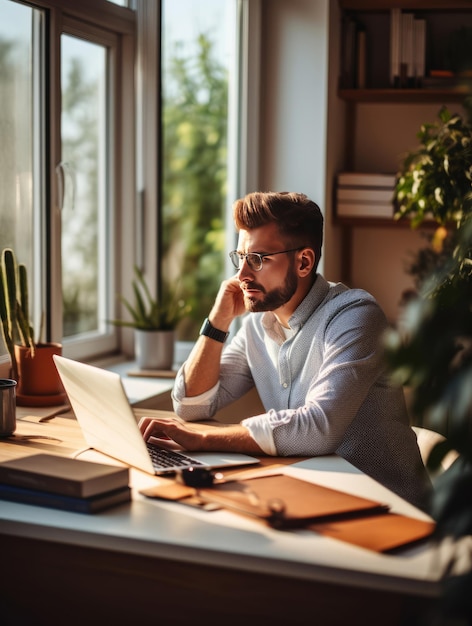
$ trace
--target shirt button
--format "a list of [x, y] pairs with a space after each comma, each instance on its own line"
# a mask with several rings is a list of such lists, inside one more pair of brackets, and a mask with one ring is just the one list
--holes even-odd
[[285, 381], [282, 386], [286, 389], [288, 386], [288, 385]]

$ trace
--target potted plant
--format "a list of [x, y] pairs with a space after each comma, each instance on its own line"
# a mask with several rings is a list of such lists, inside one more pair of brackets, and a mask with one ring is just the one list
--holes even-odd
[[135, 348], [135, 355], [138, 366], [141, 370], [171, 370], [174, 359], [175, 334], [177, 325], [190, 312], [190, 308], [170, 287], [165, 286], [159, 299], [152, 296], [151, 291], [140, 268], [135, 265], [134, 270], [135, 277], [132, 282], [134, 298], [133, 303], [123, 296], [119, 296], [130, 315], [132, 320], [115, 319], [110, 322], [117, 326], [134, 328]]
[[395, 219], [410, 219], [412, 227], [417, 227], [426, 219], [434, 220], [439, 226], [446, 227], [452, 225], [458, 228], [472, 208], [472, 125], [459, 114], [452, 114], [447, 107], [443, 106], [438, 113], [438, 120], [433, 123], [423, 124], [417, 134], [420, 144], [418, 148], [408, 153], [397, 176], [394, 198], [396, 208]]
[[[427, 243], [425, 247], [413, 254], [406, 270], [413, 278], [417, 292], [426, 277], [449, 258], [455, 247], [457, 231], [472, 208], [472, 112], [466, 98], [464, 105], [468, 113], [469, 120], [456, 113], [452, 114], [446, 106], [441, 107], [436, 122], [423, 124], [417, 134], [420, 143], [418, 147], [406, 154], [397, 176], [394, 198], [396, 220], [408, 219], [414, 229], [427, 222], [429, 227], [423, 234]], [[404, 300], [412, 295], [410, 291], [404, 295]], [[431, 231], [431, 225], [436, 225], [435, 229]]]
[[18, 264], [14, 252], [11, 248], [5, 248], [2, 252], [0, 263], [0, 313], [4, 343], [9, 353], [11, 364], [11, 377], [17, 381], [17, 404], [29, 406], [45, 406], [61, 404], [65, 401], [65, 394], [52, 358], [52, 354], [62, 354], [62, 344], [41, 341], [40, 335], [35, 341], [33, 329], [30, 320], [27, 270], [25, 264]]
[[465, 550], [469, 547], [469, 564], [472, 556], [469, 546], [459, 540], [472, 533], [472, 509], [470, 495], [472, 491], [472, 127], [457, 116], [451, 116], [445, 108], [440, 111], [440, 124], [424, 126], [420, 134], [423, 146], [416, 152], [410, 154], [398, 179], [397, 193], [399, 205], [398, 219], [410, 217], [415, 228], [428, 218], [436, 222], [438, 228], [431, 239], [436, 255], [433, 260], [420, 257], [422, 276], [418, 283], [418, 294], [406, 305], [397, 328], [389, 331], [386, 338], [386, 357], [392, 376], [411, 391], [411, 410], [416, 424], [441, 433], [446, 439], [432, 450], [427, 462], [433, 472], [439, 468], [442, 460], [451, 449], [460, 454], [450, 468], [436, 479], [429, 512], [436, 521], [436, 539], [441, 542], [446, 536], [455, 540], [456, 551], [445, 573], [441, 608], [444, 618], [471, 620], [472, 610], [470, 595], [472, 571], [450, 576], [458, 560], [466, 558]]

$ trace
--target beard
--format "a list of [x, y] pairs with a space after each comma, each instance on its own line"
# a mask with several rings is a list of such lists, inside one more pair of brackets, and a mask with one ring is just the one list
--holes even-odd
[[290, 266], [286, 274], [283, 285], [280, 287], [267, 292], [262, 285], [255, 282], [247, 284], [251, 289], [258, 289], [262, 295], [261, 299], [254, 298], [244, 292], [244, 303], [247, 312], [256, 312], [273, 311], [279, 308], [288, 302], [294, 294], [298, 285], [298, 280], [295, 270]]

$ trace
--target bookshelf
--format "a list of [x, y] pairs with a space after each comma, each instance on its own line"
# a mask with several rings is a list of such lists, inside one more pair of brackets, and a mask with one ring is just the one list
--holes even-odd
[[[464, 75], [462, 62], [472, 73], [472, 1], [466, 0], [339, 0], [341, 27], [340, 58], [338, 96], [345, 104], [345, 153], [343, 166], [346, 171], [357, 171], [357, 147], [365, 134], [359, 126], [359, 107], [366, 105], [437, 105], [437, 110], [444, 104], [454, 103], [460, 107], [472, 87], [472, 77]], [[424, 44], [415, 58], [422, 56], [422, 64], [416, 64], [410, 55], [405, 63], [405, 51], [401, 46], [407, 26], [401, 20], [407, 13], [413, 21], [422, 22], [424, 29]], [[338, 217], [333, 210], [335, 222], [353, 226], [358, 222], [371, 225], [376, 223], [375, 218]], [[398, 127], [399, 133], [405, 118], [405, 106], [398, 108], [399, 117], [391, 115], [391, 124]], [[409, 76], [412, 71], [406, 67], [421, 71], [421, 76]], [[405, 143], [403, 154], [415, 146]], [[423, 122], [434, 121], [426, 116]], [[395, 65], [395, 49], [397, 49], [397, 64]], [[385, 226], [385, 220], [380, 220], [379, 225]], [[397, 19], [397, 30], [392, 26]], [[391, 43], [397, 41], [396, 47]], [[359, 33], [362, 37], [359, 43]]]
[[462, 102], [464, 98], [468, 93], [467, 88], [458, 86], [459, 87], [444, 89], [382, 89], [378, 88], [362, 89], [346, 89], [340, 88], [338, 92], [339, 97], [348, 102], [395, 103], [436, 103], [444, 101], [453, 102]]
[[[462, 28], [467, 29], [470, 63], [468, 67], [472, 70], [472, 0], [338, 0], [339, 14], [339, 63], [337, 97], [342, 106], [344, 125], [342, 157], [338, 161], [337, 171], [383, 173], [396, 173], [405, 153], [417, 145], [416, 133], [422, 123], [434, 122], [441, 106], [445, 105], [463, 114], [462, 105], [472, 86], [472, 77], [465, 78], [457, 71], [450, 48], [451, 42]], [[359, 252], [368, 247], [384, 246], [397, 251], [397, 259], [404, 258], [414, 245], [409, 222], [371, 216], [337, 216], [337, 184], [333, 179], [333, 200], [332, 223], [341, 229], [341, 280], [351, 285], [375, 289], [368, 279], [367, 261], [359, 261]], [[425, 21], [424, 75], [400, 86], [399, 81], [392, 82], [391, 24], [393, 8], [401, 12], [413, 12], [414, 17]], [[362, 66], [360, 85], [356, 75], [359, 70], [356, 42], [352, 32], [346, 36], [346, 24], [351, 20], [363, 34], [361, 60]], [[392, 268], [392, 261], [376, 256], [376, 262], [387, 274]], [[355, 73], [346, 79], [346, 64], [351, 54], [350, 70]], [[436, 224], [423, 224], [425, 230], [432, 230]], [[393, 319], [395, 307], [392, 296], [390, 307]]]
[[461, 74], [464, 70], [472, 70], [472, 3], [451, 1], [433, 2], [426, 0], [422, 2], [390, 2], [386, 1], [372, 2], [348, 0], [339, 0], [342, 21], [341, 36], [341, 63], [339, 81], [339, 97], [351, 100], [369, 99], [401, 101], [410, 97], [418, 101], [429, 101], [452, 94], [458, 99], [466, 89]]

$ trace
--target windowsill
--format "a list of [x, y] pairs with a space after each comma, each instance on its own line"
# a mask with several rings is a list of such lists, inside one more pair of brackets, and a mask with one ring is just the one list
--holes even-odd
[[[174, 378], [163, 378], [140, 376], [130, 376], [129, 372], [138, 370], [136, 362], [128, 359], [123, 355], [117, 355], [110, 357], [106, 357], [93, 362], [93, 365], [119, 373], [122, 379], [125, 390], [130, 402], [134, 406], [142, 408], [152, 408], [166, 410], [172, 410], [170, 395], [174, 382]], [[194, 344], [190, 342], [176, 342], [176, 361], [173, 367], [176, 371], [187, 357]], [[5, 359], [4, 363], [0, 361], [0, 378], [8, 378], [10, 370], [10, 363]]]
[[[119, 373], [122, 378], [123, 384], [131, 404], [134, 406], [142, 408], [151, 408], [167, 410], [172, 410], [172, 403], [170, 397], [170, 392], [173, 386], [174, 378], [163, 378], [140, 376], [130, 376], [129, 372], [134, 372], [139, 369], [135, 361], [129, 360], [122, 356], [118, 355], [104, 359], [94, 363], [94, 365]], [[177, 371], [182, 364], [187, 358], [194, 344], [193, 342], [187, 342], [177, 341], [175, 347], [175, 359], [172, 370]]]
[[[131, 404], [134, 406], [142, 408], [150, 408], [166, 410], [172, 410], [172, 404], [170, 396], [174, 381], [174, 378], [163, 378], [140, 376], [130, 376], [129, 372], [135, 371], [139, 369], [134, 361], [127, 360], [125, 356], [117, 356], [103, 359], [93, 364], [113, 371], [119, 373], [122, 378], [123, 384]], [[175, 358], [173, 366], [173, 370], [177, 371], [182, 364], [187, 358], [195, 342], [189, 342], [177, 341], [175, 345]]]
[[[168, 405], [170, 402], [170, 392], [173, 386], [174, 378], [162, 378], [139, 376], [129, 376], [128, 372], [138, 370], [136, 363], [132, 361], [122, 361], [106, 366], [106, 369], [116, 372], [121, 376], [124, 388], [131, 404], [134, 406], [144, 408], [165, 408], [163, 404]], [[169, 404], [169, 411], [171, 407]]]

